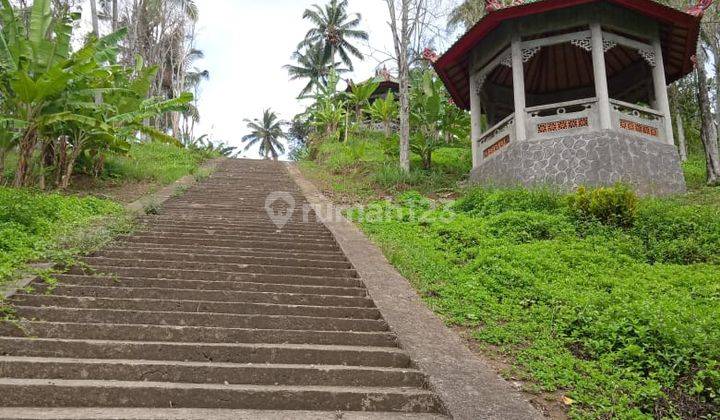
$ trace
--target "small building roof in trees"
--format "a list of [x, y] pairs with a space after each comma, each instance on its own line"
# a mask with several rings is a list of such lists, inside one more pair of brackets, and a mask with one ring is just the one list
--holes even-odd
[[[378, 88], [372, 96], [375, 97], [384, 96], [387, 92], [392, 91], [396, 93], [399, 91], [399, 80], [391, 74], [385, 67], [376, 71], [376, 75], [360, 83], [360, 84], [373, 83], [378, 83]], [[352, 80], [348, 80], [348, 86], [345, 92], [350, 92], [354, 83]]]
[[[445, 84], [456, 104], [465, 109], [470, 109], [469, 90], [469, 76], [473, 52], [480, 43], [494, 35], [504, 24], [522, 19], [527, 22], [529, 17], [536, 16], [539, 21], [544, 18], [540, 15], [574, 7], [589, 7], [594, 4], [609, 4], [646, 17], [660, 26], [665, 69], [668, 83], [674, 82], [692, 71], [694, 64], [693, 60], [696, 50], [701, 17], [660, 4], [652, 0], [544, 0], [500, 9], [489, 13], [464, 35], [434, 63], [436, 71]], [[557, 45], [540, 53], [526, 64], [526, 87], [529, 93], [545, 94], [549, 92], [568, 90], [592, 83], [592, 62], [589, 57], [565, 45]], [[633, 64], [642, 60], [636, 52], [623, 48], [613, 48], [607, 52], [608, 77], [627, 69]], [[508, 69], [500, 69], [490, 76], [497, 85], [512, 86], [512, 75]], [[550, 36], [557, 33], [557, 29], [549, 22], [545, 35]], [[558, 73], [567, 75], [558, 78]]]

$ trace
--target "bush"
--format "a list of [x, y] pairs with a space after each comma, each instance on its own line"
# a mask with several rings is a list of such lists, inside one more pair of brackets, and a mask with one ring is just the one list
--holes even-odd
[[569, 201], [571, 209], [579, 221], [597, 221], [606, 225], [627, 228], [633, 225], [637, 210], [638, 203], [638, 199], [636, 194], [626, 186], [620, 184], [609, 188], [599, 188], [592, 190], [588, 190], [584, 187], [579, 188], [575, 195], [570, 196]]

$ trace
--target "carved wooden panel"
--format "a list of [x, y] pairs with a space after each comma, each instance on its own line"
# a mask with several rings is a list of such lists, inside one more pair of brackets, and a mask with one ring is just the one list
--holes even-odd
[[659, 137], [659, 132], [658, 128], [628, 120], [624, 119], [620, 119], [619, 126], [620, 124], [620, 128], [630, 131], [634, 131], [642, 134], [655, 137]]
[[507, 135], [483, 151], [484, 158], [488, 158], [490, 156], [494, 154], [506, 146], [510, 143], [510, 137], [511, 136]]
[[589, 126], [589, 117], [580, 117], [582, 118], [568, 119], [548, 122], [537, 124], [537, 132], [538, 134], [554, 132], [578, 128], [585, 127]]

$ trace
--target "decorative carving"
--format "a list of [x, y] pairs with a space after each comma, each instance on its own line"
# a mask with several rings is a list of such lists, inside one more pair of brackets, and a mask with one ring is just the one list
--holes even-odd
[[509, 135], [502, 138], [488, 148], [484, 149], [483, 154], [484, 158], [487, 158], [496, 153], [500, 150], [505, 147], [510, 143], [510, 139]]
[[529, 61], [540, 51], [541, 47], [534, 47], [532, 48], [523, 48], [522, 51], [522, 59], [523, 63], [527, 63]]
[[567, 130], [576, 128], [587, 127], [589, 126], [589, 121], [588, 117], [582, 117], [580, 118], [572, 119], [542, 123], [537, 125], [537, 133], [540, 134], [553, 132]]
[[620, 128], [630, 131], [634, 131], [642, 134], [654, 137], [659, 137], [659, 132], [658, 128], [623, 119], [620, 119], [619, 126], [620, 124]]
[[640, 48], [639, 47], [638, 52], [640, 55], [650, 66], [655, 67], [656, 65], [656, 56], [654, 51], [649, 46], [646, 48]]
[[585, 38], [580, 38], [571, 40], [570, 43], [575, 46], [590, 52], [591, 50], [592, 52], [592, 47], [591, 38], [589, 37], [583, 37]]
[[512, 68], [512, 56], [511, 52], [507, 52], [500, 62], [500, 64], [509, 68]]
[[605, 40], [603, 40], [604, 53], [616, 47], [617, 45], [617, 43], [613, 41]]

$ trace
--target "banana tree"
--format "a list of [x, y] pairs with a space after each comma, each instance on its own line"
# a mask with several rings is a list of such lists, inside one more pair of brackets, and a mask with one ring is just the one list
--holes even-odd
[[383, 124], [384, 132], [386, 137], [390, 137], [392, 133], [391, 127], [393, 122], [397, 120], [398, 116], [399, 108], [398, 104], [392, 91], [389, 91], [385, 98], [375, 100], [369, 108], [369, 113], [374, 120]]
[[[99, 63], [104, 61], [117, 50], [117, 42], [124, 36], [123, 32], [112, 34], [104, 38], [92, 40], [79, 50], [72, 54], [70, 42], [73, 23], [79, 19], [79, 14], [65, 14], [53, 19], [50, 0], [37, 0], [32, 4], [27, 31], [23, 26], [23, 21], [16, 16], [8, 0], [2, 0], [0, 15], [2, 30], [0, 34], [0, 93], [3, 97], [3, 119], [9, 129], [18, 134], [18, 162], [14, 183], [18, 187], [29, 185], [32, 155], [38, 143], [44, 141], [42, 135], [55, 132], [52, 126], [72, 121], [94, 129], [105, 130], [107, 125], [90, 115], [77, 113], [65, 104], [65, 95], [72, 86], [97, 74]], [[94, 95], [90, 88], [85, 94]]]
[[379, 87], [379, 83], [375, 82], [367, 82], [362, 84], [351, 84], [351, 91], [348, 93], [347, 98], [350, 105], [354, 107], [355, 113], [355, 121], [359, 124], [362, 120], [363, 108], [368, 105], [371, 97]]
[[411, 112], [410, 117], [412, 130], [410, 148], [412, 152], [420, 156], [422, 161], [423, 169], [431, 169], [433, 152], [441, 147], [455, 144], [469, 132], [469, 117], [466, 112], [460, 110], [448, 100], [441, 82], [433, 76], [432, 71], [426, 71], [415, 79], [413, 88], [411, 92]]

